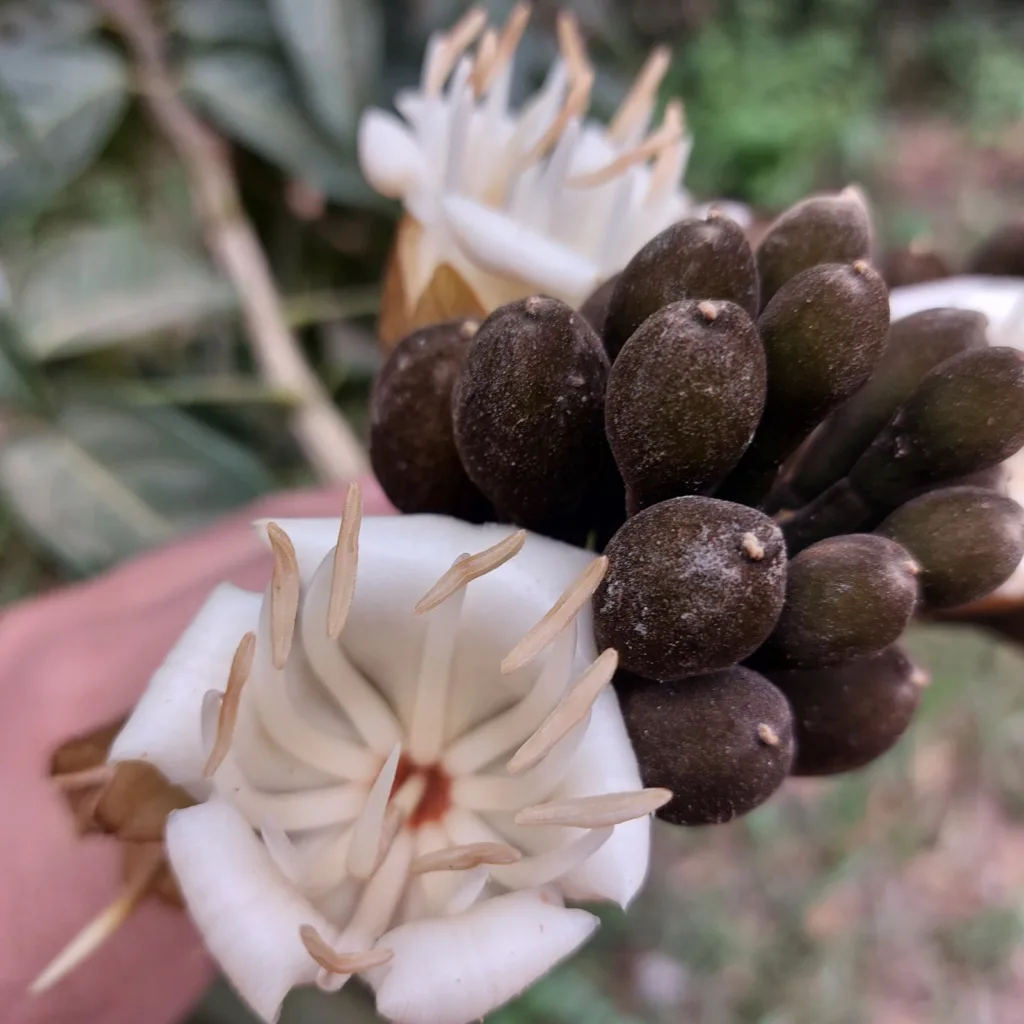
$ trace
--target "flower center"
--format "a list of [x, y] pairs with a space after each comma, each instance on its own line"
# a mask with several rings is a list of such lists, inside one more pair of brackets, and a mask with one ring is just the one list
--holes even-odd
[[451, 794], [452, 778], [439, 762], [424, 766], [417, 764], [405, 754], [400, 757], [391, 793], [392, 798], [407, 781], [417, 775], [422, 781], [422, 795], [405, 823], [409, 829], [415, 830], [426, 824], [442, 821], [452, 806]]

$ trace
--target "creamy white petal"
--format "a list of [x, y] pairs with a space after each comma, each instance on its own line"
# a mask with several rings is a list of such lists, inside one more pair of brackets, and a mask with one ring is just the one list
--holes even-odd
[[383, 935], [377, 947], [394, 950], [394, 960], [371, 977], [377, 991], [377, 1009], [382, 1015], [405, 1024], [467, 1024], [503, 1005], [579, 948], [597, 928], [598, 919], [585, 911], [565, 909], [547, 890], [527, 890], [482, 901], [461, 915], [405, 924]]
[[223, 583], [212, 593], [154, 675], [126, 724], [112, 744], [110, 761], [147, 760], [161, 770], [173, 784], [190, 784], [202, 779], [205, 760], [201, 730], [201, 712], [204, 694], [211, 690], [223, 691], [226, 686], [231, 662], [242, 636], [257, 626], [261, 596]]
[[[566, 775], [557, 791], [559, 798], [576, 797], [642, 789], [637, 761], [625, 727], [614, 690], [606, 687], [593, 706], [589, 728]], [[642, 887], [648, 870], [650, 847], [650, 818], [643, 818], [618, 825], [610, 839], [584, 863], [563, 877], [559, 884], [566, 896], [573, 899], [608, 899], [626, 908]], [[565, 829], [566, 838], [578, 834], [577, 830]]]
[[500, 212], [466, 198], [451, 196], [445, 199], [443, 205], [447, 220], [460, 246], [469, 257], [491, 272], [508, 275], [534, 288], [558, 295], [585, 297], [594, 289], [600, 270], [594, 262]]
[[412, 134], [399, 118], [380, 109], [368, 109], [359, 122], [357, 144], [359, 165], [369, 184], [387, 198], [402, 198], [428, 174], [428, 165]]
[[[1024, 348], [1024, 308], [1018, 305], [1024, 295], [1024, 278], [1000, 277], [976, 275], [963, 275], [920, 284], [895, 288], [890, 293], [891, 319], [896, 320], [917, 312], [938, 307], [950, 307], [973, 310], [983, 313], [989, 317], [989, 335], [993, 342]], [[1015, 337], [1001, 337], [1004, 328], [1010, 325], [1011, 320], [1015, 320], [1020, 328]]]
[[166, 840], [169, 858], [190, 914], [204, 937], [204, 942], [244, 1001], [265, 1021], [276, 1021], [285, 995], [294, 986], [313, 982], [318, 969], [299, 937], [300, 926], [309, 923], [324, 935], [334, 934], [327, 921], [289, 886], [248, 824], [234, 808], [223, 802], [215, 800], [173, 813], [168, 820]]

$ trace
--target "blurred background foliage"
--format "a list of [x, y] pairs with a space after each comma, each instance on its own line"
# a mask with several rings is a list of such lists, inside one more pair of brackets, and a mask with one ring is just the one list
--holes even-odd
[[[313, 474], [287, 427], [296, 396], [266, 380], [254, 355], [239, 295], [211, 255], [180, 155], [150, 116], [136, 58], [100, 5], [83, 0], [0, 0], [0, 603], [91, 573], [274, 488], [308, 482]], [[661, 835], [654, 884], [629, 918], [610, 912], [599, 944], [495, 1018], [502, 1023], [636, 1021], [893, 1024], [933, 1021], [1019, 1023], [1024, 1017], [1020, 898], [1024, 877], [1024, 699], [1019, 658], [979, 636], [925, 628], [915, 640], [937, 678], [914, 738], [869, 772], [837, 784], [798, 786], [733, 828]], [[700, 197], [728, 196], [751, 203], [764, 219], [811, 190], [861, 181], [875, 202], [884, 247], [927, 238], [954, 259], [1024, 203], [1024, 11], [1019, 3], [970, 0], [580, 0], [573, 4], [600, 70], [594, 112], [610, 113], [654, 42], [670, 42], [676, 55], [663, 92], [683, 97], [696, 142], [686, 183]], [[289, 328], [334, 402], [361, 431], [367, 390], [379, 360], [373, 332], [380, 277], [398, 210], [369, 191], [356, 166], [354, 140], [360, 110], [417, 80], [426, 39], [468, 6], [445, 0], [141, 0], [158, 28], [176, 96], [215, 131], [242, 204], [219, 214], [251, 224], [272, 272]], [[553, 57], [555, 4], [539, 0], [519, 56], [520, 90], [536, 83]], [[294, 1023], [339, 1019], [314, 993], [298, 993], [287, 1012]], [[197, 1023], [245, 1019], [220, 988], [198, 1011]], [[346, 989], [344, 1020], [370, 1019], [366, 998]], [[501, 19], [511, 4], [498, 0], [485, 5]]]

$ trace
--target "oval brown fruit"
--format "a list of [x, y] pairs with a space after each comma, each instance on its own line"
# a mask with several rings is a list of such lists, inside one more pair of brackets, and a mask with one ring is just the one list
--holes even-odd
[[599, 648], [616, 647], [622, 668], [650, 679], [676, 679], [723, 669], [749, 656], [769, 635], [781, 610], [785, 592], [786, 556], [780, 528], [768, 517], [747, 507], [698, 496], [685, 496], [655, 504], [627, 520], [604, 549], [610, 566], [593, 599], [595, 634]]
[[644, 786], [670, 788], [675, 797], [657, 812], [658, 817], [677, 825], [705, 825], [727, 822], [758, 807], [779, 788], [790, 771], [794, 752], [792, 715], [784, 695], [763, 676], [747, 668], [736, 666], [716, 673], [673, 682], [656, 682], [622, 674], [615, 678], [627, 729], [637, 756]]

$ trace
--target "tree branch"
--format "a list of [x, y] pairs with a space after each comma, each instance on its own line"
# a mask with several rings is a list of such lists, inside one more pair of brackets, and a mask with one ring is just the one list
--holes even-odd
[[194, 203], [210, 250], [237, 290], [254, 356], [264, 379], [275, 388], [295, 395], [297, 407], [291, 422], [293, 433], [315, 471], [326, 481], [350, 478], [367, 470], [366, 456], [352, 429], [331, 400], [288, 328], [282, 304], [265, 255], [242, 207], [236, 183], [221, 140], [186, 106], [175, 88], [165, 59], [161, 32], [153, 20], [145, 0], [95, 0], [124, 39], [135, 58], [140, 89], [153, 119], [185, 166]]

